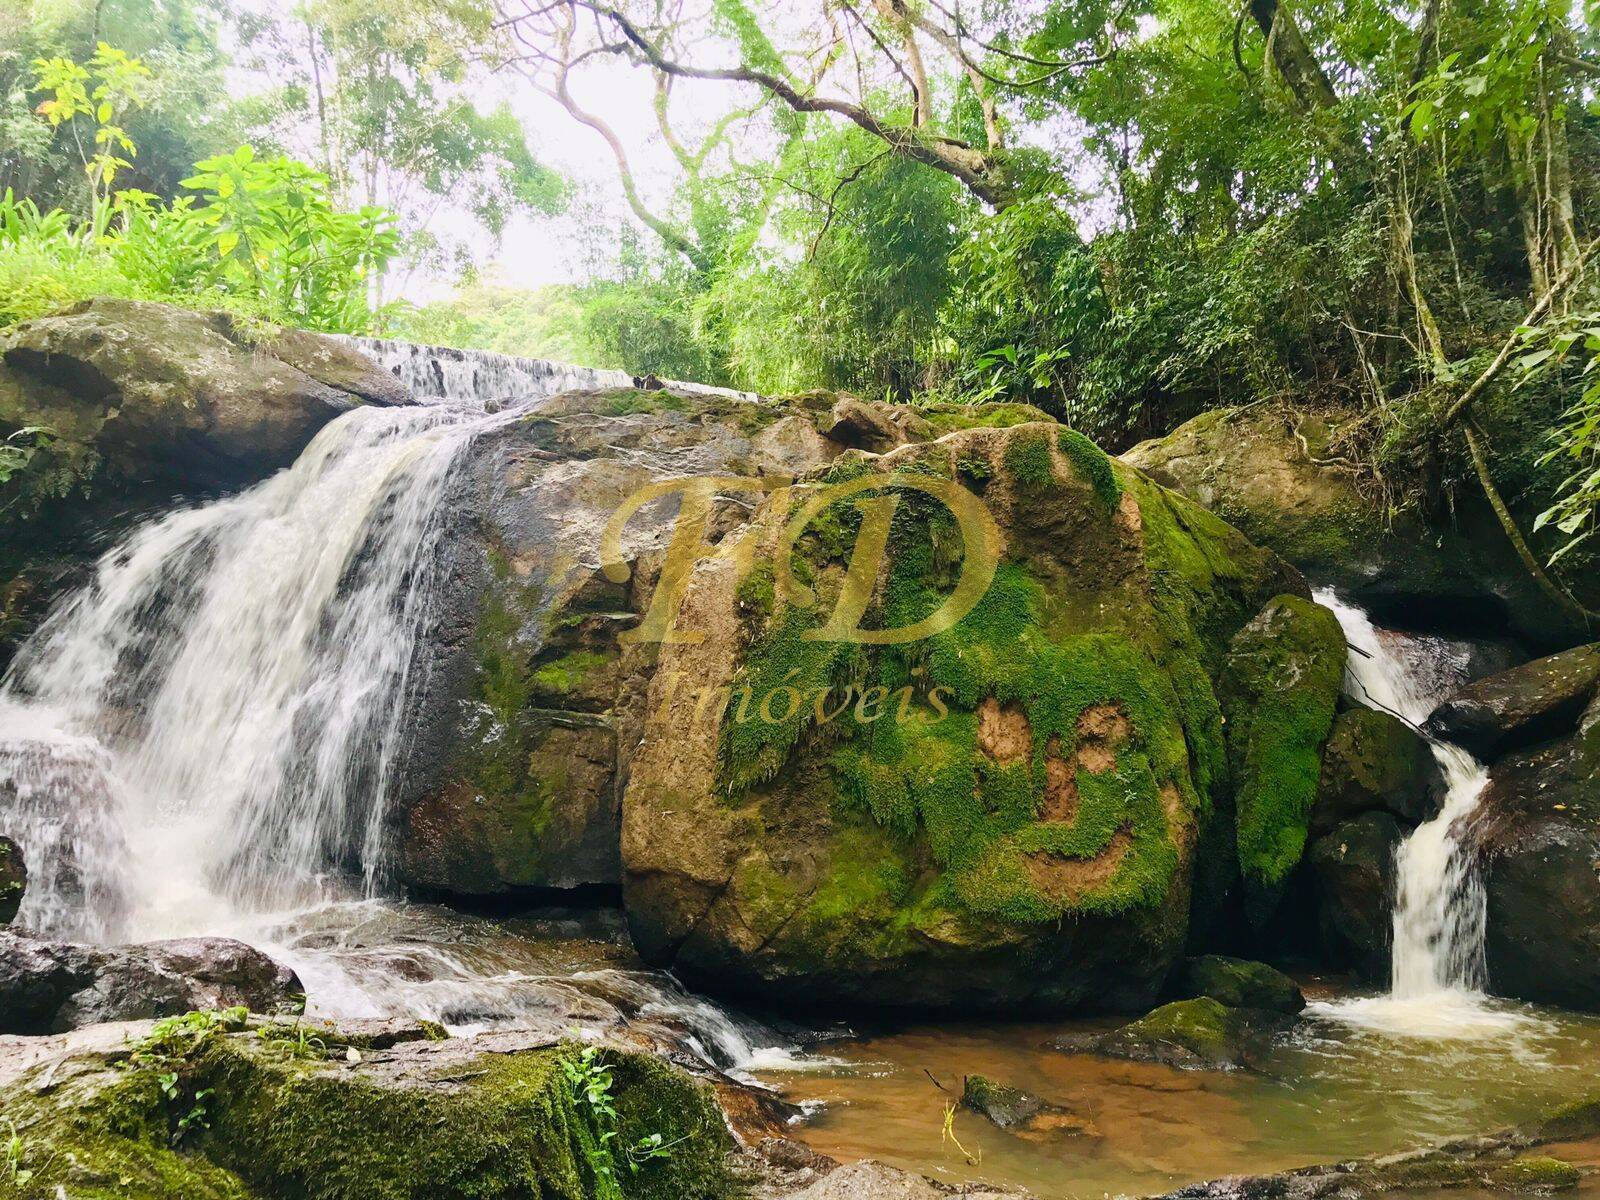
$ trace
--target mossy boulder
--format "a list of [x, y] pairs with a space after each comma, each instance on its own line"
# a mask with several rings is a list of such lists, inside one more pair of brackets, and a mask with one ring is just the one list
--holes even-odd
[[1173, 993], [1188, 999], [1208, 997], [1230, 1007], [1264, 1009], [1293, 1015], [1304, 1009], [1305, 999], [1300, 989], [1290, 977], [1264, 963], [1215, 955], [1204, 955], [1187, 960], [1178, 974]]
[[[705, 988], [774, 1000], [976, 1010], [1134, 1009], [1149, 1006], [1180, 955], [1188, 925], [1197, 846], [1208, 827], [1229, 821], [1230, 769], [1216, 684], [1235, 635], [1273, 599], [1323, 632], [1298, 575], [1225, 525], [1052, 423], [963, 430], [881, 456], [849, 454], [753, 515], [744, 563], [728, 554], [695, 566], [678, 615], [700, 641], [662, 645], [622, 807], [625, 901], [634, 938], [648, 959]], [[953, 483], [980, 489], [996, 559], [992, 581], [956, 624], [902, 645], [815, 637], [839, 598], [861, 537], [882, 539], [869, 596], [859, 593], [862, 629], [906, 628], [936, 613], [975, 551], [935, 492]], [[1302, 637], [1299, 624], [1272, 620], [1254, 635], [1265, 656], [1275, 636]], [[787, 552], [786, 572], [820, 600], [807, 607], [777, 582]], [[1315, 735], [1302, 748], [1315, 786]]]
[[1087, 1049], [1101, 1055], [1186, 1069], [1231, 1070], [1251, 1066], [1270, 1046], [1272, 1037], [1294, 1025], [1294, 1016], [1266, 1009], [1233, 1007], [1204, 996], [1163, 1005], [1141, 1018], [1109, 1034], [1082, 1043], [1059, 1043], [1061, 1049]]
[[21, 848], [15, 841], [7, 837], [0, 836], [0, 925], [10, 925], [20, 909], [27, 882], [27, 872]]
[[[1569, 616], [1539, 590], [1517, 557], [1472, 478], [1461, 485], [1448, 512], [1390, 511], [1377, 488], [1365, 486], [1355, 458], [1341, 443], [1370, 415], [1334, 408], [1309, 412], [1276, 401], [1203, 413], [1166, 436], [1134, 446], [1123, 459], [1181, 491], [1302, 569], [1315, 582], [1331, 586], [1379, 615], [1499, 632], [1509, 629], [1535, 645], [1560, 644], [1574, 635]], [[1549, 473], [1527, 466], [1512, 472], [1509, 463], [1539, 458], [1544, 435], [1559, 413], [1559, 404], [1537, 429], [1498, 419], [1518, 407], [1513, 399], [1508, 404], [1483, 406], [1482, 414], [1491, 423], [1498, 477], [1502, 466], [1517, 476], [1498, 479], [1526, 531], [1553, 494]], [[1560, 542], [1536, 539], [1546, 557]], [[1593, 586], [1578, 574], [1571, 579], [1584, 591]]]
[[[498, 1035], [483, 1043], [415, 1041], [356, 1055], [282, 1026], [274, 1036], [222, 1032], [223, 1026], [191, 1019], [109, 1055], [69, 1059], [50, 1088], [8, 1087], [0, 1116], [18, 1135], [27, 1182], [10, 1190], [21, 1200], [64, 1194], [132, 1200], [251, 1198], [255, 1200], [433, 1200], [443, 1197], [561, 1200], [719, 1200], [736, 1194], [725, 1157], [732, 1144], [709, 1086], [654, 1058], [621, 1047], [593, 1048], [551, 1044], [523, 1035]], [[586, 1100], [591, 1083], [606, 1107]]]
[[1386, 811], [1409, 829], [1429, 818], [1437, 808], [1443, 787], [1439, 766], [1424, 736], [1391, 713], [1357, 706], [1336, 714], [1322, 758], [1321, 773], [1309, 825], [1314, 836], [1327, 833], [1341, 823], [1369, 811]]
[[1234, 787], [1238, 855], [1252, 919], [1262, 924], [1271, 915], [1284, 885], [1303, 855], [1322, 770], [1322, 752], [1331, 730], [1341, 688], [1347, 650], [1343, 632], [1333, 612], [1299, 595], [1277, 596], [1232, 638], [1219, 689]]

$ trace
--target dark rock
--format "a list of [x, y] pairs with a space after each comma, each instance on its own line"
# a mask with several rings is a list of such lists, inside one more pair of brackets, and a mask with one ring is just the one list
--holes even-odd
[[1187, 999], [1208, 997], [1230, 1007], [1263, 1009], [1290, 1014], [1299, 1013], [1305, 1006], [1305, 999], [1298, 986], [1290, 977], [1264, 963], [1213, 955], [1205, 955], [1187, 960], [1178, 974], [1174, 994]]
[[27, 882], [27, 872], [20, 845], [9, 838], [0, 835], [0, 925], [8, 925], [16, 916], [20, 908]]
[[1109, 1034], [1087, 1039], [1068, 1039], [1055, 1043], [1055, 1048], [1188, 1069], [1228, 1070], [1249, 1067], [1266, 1052], [1274, 1035], [1294, 1026], [1296, 1018], [1283, 1012], [1228, 1006], [1208, 997], [1172, 1002]]
[[248, 945], [226, 938], [191, 938], [106, 948], [32, 938], [0, 929], [0, 1033], [60, 1032], [100, 1022], [170, 1016], [193, 1010], [245, 1006], [260, 1012], [296, 1002], [302, 989], [294, 973]]
[[1310, 845], [1307, 856], [1321, 941], [1330, 962], [1352, 968], [1370, 982], [1386, 982], [1389, 975], [1396, 882], [1395, 854], [1404, 836], [1394, 818], [1387, 813], [1371, 811], [1342, 824]]
[[1344, 821], [1370, 811], [1387, 811], [1408, 829], [1432, 817], [1442, 797], [1443, 783], [1437, 762], [1425, 738], [1405, 722], [1388, 713], [1357, 706], [1337, 715], [1324, 752], [1320, 781], [1311, 818], [1312, 835], [1325, 834]]
[[982, 1075], [965, 1075], [961, 1101], [964, 1106], [984, 1116], [1001, 1129], [1024, 1125], [1049, 1107], [1045, 1101], [1029, 1092], [998, 1083]]
[[1570, 733], [1600, 687], [1600, 642], [1555, 654], [1472, 683], [1454, 694], [1430, 716], [1426, 727], [1433, 736], [1456, 743], [1485, 761]]
[[1473, 835], [1482, 857], [1487, 898], [1486, 951], [1491, 990], [1497, 994], [1588, 1010], [1600, 1010], [1600, 704], [1597, 700], [1574, 734], [1542, 747], [1503, 759], [1495, 765], [1479, 804]]

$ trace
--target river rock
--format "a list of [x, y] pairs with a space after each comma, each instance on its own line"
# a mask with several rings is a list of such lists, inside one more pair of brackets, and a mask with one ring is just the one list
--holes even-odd
[[1526, 748], [1570, 732], [1600, 688], [1600, 642], [1551, 655], [1471, 683], [1451, 696], [1428, 718], [1427, 729], [1433, 736], [1458, 744], [1481, 759], [1492, 761], [1512, 750]]
[[197, 1009], [216, 1009], [242, 1005], [260, 1012], [295, 1003], [303, 989], [294, 973], [248, 945], [226, 938], [189, 938], [107, 948], [39, 939], [0, 928], [0, 1033], [60, 1032], [99, 1022], [170, 1016]]
[[[1165, 436], [1133, 447], [1123, 459], [1207, 507], [1262, 545], [1274, 549], [1318, 583], [1326, 583], [1377, 614], [1399, 624], [1450, 625], [1463, 630], [1512, 630], [1533, 645], [1560, 644], [1574, 632], [1569, 614], [1553, 604], [1532, 581], [1476, 487], [1461, 490], [1449, 514], [1396, 513], [1362, 489], [1359, 469], [1338, 443], [1366, 417], [1361, 411], [1328, 409], [1306, 414], [1284, 404], [1266, 402], [1204, 413]], [[1492, 426], [1491, 439], [1506, 460], [1538, 456], [1514, 411], [1501, 428], [1498, 406], [1492, 404], [1479, 415]], [[1525, 531], [1547, 501], [1523, 479], [1512, 501]], [[1566, 576], [1594, 604], [1596, 580], [1579, 568]], [[1547, 555], [1560, 543], [1534, 538]]]
[[[412, 766], [396, 806], [399, 876], [415, 890], [459, 896], [493, 896], [528, 890], [619, 885], [620, 794], [632, 748], [639, 742], [647, 685], [658, 653], [655, 644], [629, 644], [623, 636], [645, 612], [673, 534], [679, 497], [675, 493], [645, 507], [628, 522], [617, 544], [624, 579], [610, 579], [599, 562], [603, 531], [615, 513], [642, 488], [691, 474], [775, 480], [823, 464], [844, 449], [820, 433], [834, 398], [824, 395], [779, 403], [660, 390], [569, 393], [549, 401], [535, 417], [478, 439], [453, 483], [444, 573], [450, 580], [422, 653], [426, 684], [414, 698]], [[748, 495], [730, 487], [707, 523], [713, 541], [743, 526], [759, 486]]]
[[0, 925], [8, 925], [16, 916], [20, 908], [27, 882], [27, 873], [21, 847], [11, 839], [0, 835]]
[[1205, 955], [1186, 960], [1177, 977], [1173, 993], [1183, 998], [1208, 997], [1230, 1007], [1263, 1009], [1294, 1015], [1304, 1009], [1306, 1003], [1300, 989], [1290, 977], [1264, 963], [1213, 955]]
[[1331, 964], [1352, 968], [1367, 981], [1382, 984], [1389, 978], [1396, 887], [1395, 856], [1404, 835], [1392, 815], [1385, 812], [1369, 812], [1345, 822], [1312, 843], [1307, 853], [1307, 866], [1311, 877], [1318, 931], [1323, 952]]
[[199, 313], [162, 304], [101, 297], [17, 326], [0, 342], [0, 421], [49, 426], [60, 433], [63, 453], [95, 456], [109, 475], [130, 480], [158, 479], [183, 488], [233, 487], [256, 480], [292, 462], [315, 433], [332, 418], [359, 403], [399, 404], [412, 402], [398, 382], [368, 357], [333, 339], [303, 331], [247, 330], [225, 313]]
[[1325, 749], [1316, 797], [1310, 818], [1313, 835], [1325, 834], [1344, 821], [1370, 811], [1386, 811], [1409, 828], [1429, 818], [1437, 808], [1443, 787], [1437, 763], [1424, 736], [1390, 713], [1354, 706], [1336, 716]]
[[1290, 876], [1301, 859], [1322, 772], [1322, 753], [1334, 720], [1348, 649], [1335, 614], [1303, 597], [1287, 595], [1276, 598], [1233, 637], [1219, 687], [1232, 775], [1238, 851], [1250, 919], [1260, 928], [1270, 920]]
[[[703, 640], [663, 644], [623, 800], [624, 895], [633, 937], [647, 959], [699, 987], [772, 1001], [1000, 1011], [1132, 1010], [1151, 1004], [1183, 951], [1200, 826], [1226, 823], [1229, 765], [1215, 683], [1237, 633], [1270, 606], [1241, 649], [1271, 661], [1278, 639], [1300, 638], [1305, 712], [1331, 720], [1343, 639], [1291, 570], [1200, 509], [1114, 462], [1075, 432], [1038, 422], [953, 432], [932, 443], [839, 458], [803, 495], [828, 483], [878, 489], [878, 479], [953, 479], [978, 490], [994, 526], [969, 544], [926, 491], [903, 491], [886, 540], [887, 593], [863, 618], [864, 628], [904, 626], [955, 587], [958, 557], [983, 542], [1004, 548], [996, 576], [973, 610], [905, 655], [847, 641], [805, 640], [821, 612], [778, 603], [774, 546], [793, 515], [770, 498], [750, 520], [751, 566], [723, 558], [696, 564], [679, 615]], [[1276, 740], [1251, 706], [1280, 704], [1282, 680], [1273, 693], [1238, 691], [1235, 719], [1310, 775], [1284, 784], [1294, 802], [1254, 815], [1275, 847], [1303, 838], [1322, 736], [1312, 716]], [[860, 509], [840, 504], [797, 542], [802, 574], [832, 607], [848, 567]], [[1267, 755], [1242, 760], [1264, 784]]]
[[1052, 1137], [1081, 1135], [1091, 1131], [1088, 1122], [1062, 1107], [1024, 1090], [1000, 1083], [985, 1076], [973, 1074], [964, 1077], [961, 1101], [963, 1106], [985, 1117], [997, 1127], [1031, 1140], [1039, 1140]]
[[1600, 1010], [1600, 700], [1595, 700], [1574, 732], [1548, 744], [1504, 758], [1494, 766], [1479, 804], [1472, 834], [1482, 858], [1486, 893], [1486, 952], [1491, 990], [1497, 994], [1593, 1011]]
[[1229, 1070], [1250, 1066], [1268, 1049], [1272, 1036], [1293, 1026], [1296, 1018], [1286, 1013], [1264, 1009], [1232, 1007], [1207, 996], [1165, 1004], [1141, 1018], [1109, 1034], [1085, 1039], [1065, 1039], [1055, 1043], [1055, 1048], [1188, 1069]]

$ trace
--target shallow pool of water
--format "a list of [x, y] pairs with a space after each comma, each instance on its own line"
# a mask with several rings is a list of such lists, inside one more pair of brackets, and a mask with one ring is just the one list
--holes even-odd
[[[1053, 1051], [1050, 1041], [1091, 1027], [1088, 1023], [922, 1026], [825, 1044], [809, 1068], [758, 1074], [791, 1101], [821, 1104], [795, 1134], [820, 1151], [845, 1159], [870, 1157], [949, 1181], [978, 1180], [1025, 1187], [1046, 1200], [1158, 1193], [1200, 1180], [1231, 1174], [1268, 1172], [1415, 1147], [1527, 1120], [1558, 1104], [1600, 1090], [1600, 1018], [1491, 1002], [1455, 1014], [1456, 1024], [1415, 1021], [1421, 1032], [1409, 1032], [1402, 1014], [1343, 1002], [1314, 1004], [1299, 1027], [1280, 1038], [1257, 1072], [1199, 1072]], [[1062, 1129], [1030, 1136], [1006, 1132], [959, 1106], [946, 1118], [970, 1072], [1035, 1093], [1072, 1114]]]

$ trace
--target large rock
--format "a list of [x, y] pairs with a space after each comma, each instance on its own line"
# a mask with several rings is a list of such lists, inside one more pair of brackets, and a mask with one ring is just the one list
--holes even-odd
[[1187, 1069], [1230, 1070], [1252, 1066], [1270, 1050], [1273, 1037], [1295, 1025], [1294, 1015], [1267, 1009], [1231, 1007], [1207, 996], [1166, 1004], [1111, 1033], [1086, 1039], [1070, 1037], [1057, 1042], [1054, 1048]]
[[402, 385], [365, 355], [333, 339], [301, 331], [244, 330], [234, 318], [141, 301], [101, 298], [16, 326], [0, 344], [0, 420], [16, 425], [44, 425], [55, 429], [71, 453], [96, 456], [108, 476], [129, 481], [158, 480], [182, 488], [232, 487], [253, 481], [292, 462], [314, 434], [332, 418], [360, 403], [410, 404]]
[[303, 989], [294, 973], [248, 945], [227, 938], [190, 938], [106, 948], [32, 938], [0, 928], [0, 1033], [36, 1034], [69, 1030], [96, 1023], [175, 1015], [195, 1009], [216, 1009], [242, 1005], [258, 1012], [294, 1004]]
[[1438, 764], [1425, 738], [1403, 721], [1389, 713], [1355, 706], [1336, 715], [1325, 749], [1317, 793], [1311, 816], [1312, 834], [1325, 834], [1343, 822], [1369, 811], [1385, 811], [1410, 828], [1429, 818], [1437, 808], [1443, 785]]
[[1497, 994], [1590, 1010], [1600, 1010], [1600, 699], [1596, 699], [1571, 734], [1544, 745], [1497, 762], [1480, 802], [1474, 834], [1484, 861], [1484, 881], [1487, 895], [1486, 950], [1491, 990]]
[[[821, 394], [786, 404], [655, 390], [568, 394], [550, 401], [537, 416], [479, 439], [449, 501], [448, 587], [424, 651], [425, 684], [408, 725], [416, 730], [411, 769], [396, 811], [400, 879], [418, 890], [466, 897], [620, 884], [620, 793], [631, 749], [638, 743], [656, 646], [622, 641], [646, 608], [673, 536], [677, 495], [647, 505], [627, 523], [617, 546], [626, 579], [612, 580], [599, 563], [603, 532], [615, 513], [642, 488], [690, 474], [775, 480], [824, 463], [844, 449], [821, 434], [834, 398]], [[713, 539], [741, 526], [758, 494], [730, 487], [707, 524]]]
[[[1338, 443], [1364, 419], [1364, 414], [1331, 410], [1311, 414], [1271, 402], [1203, 413], [1167, 436], [1137, 445], [1123, 459], [1197, 501], [1261, 544], [1277, 551], [1318, 583], [1328, 583], [1369, 609], [1402, 624], [1449, 624], [1472, 630], [1510, 629], [1534, 645], [1559, 644], [1574, 633], [1569, 615], [1551, 602], [1532, 581], [1476, 487], [1461, 489], [1449, 514], [1395, 513], [1361, 486], [1361, 473]], [[1540, 457], [1534, 434], [1515, 428], [1514, 404], [1508, 407], [1504, 436], [1495, 441], [1497, 465], [1517, 463], [1518, 478], [1500, 480], [1526, 531], [1549, 500], [1548, 474], [1520, 461]], [[1479, 413], [1500, 433], [1499, 407]], [[1586, 592], [1595, 585], [1577, 573], [1569, 579]], [[1534, 539], [1546, 555], [1560, 544]]]
[[0, 836], [0, 925], [8, 925], [16, 916], [20, 908], [27, 882], [27, 871], [20, 846], [10, 838]]
[[1474, 682], [1455, 693], [1428, 718], [1428, 733], [1462, 746], [1481, 759], [1492, 761], [1511, 750], [1525, 748], [1568, 733], [1600, 688], [1600, 642], [1551, 655]]
[[[1292, 571], [1202, 510], [1110, 461], [1087, 440], [1049, 423], [964, 431], [877, 457], [851, 454], [789, 500], [818, 508], [790, 568], [824, 598], [815, 608], [780, 603], [774, 563], [791, 508], [769, 498], [751, 519], [748, 570], [728, 555], [696, 564], [678, 618], [703, 640], [662, 645], [623, 801], [623, 857], [629, 926], [645, 956], [699, 986], [778, 1001], [1014, 1011], [1147, 1008], [1183, 950], [1198, 840], [1206, 827], [1229, 821], [1229, 765], [1215, 683], [1235, 635], [1275, 597], [1285, 616], [1264, 619], [1250, 636], [1265, 662], [1277, 637], [1305, 637], [1306, 719], [1284, 741], [1310, 784], [1280, 815], [1303, 835], [1320, 743], [1339, 682], [1321, 663], [1343, 647]], [[903, 480], [955, 480], [980, 491], [1001, 561], [992, 584], [960, 622], [912, 645], [883, 649], [846, 640], [807, 640], [841, 591], [863, 511], [851, 501], [830, 507], [820, 488], [850, 482], [866, 500], [892, 476], [900, 492], [862, 627], [899, 627], [929, 615], [956, 584], [964, 544], [953, 518]], [[1251, 703], [1240, 697], [1238, 721], [1252, 726]], [[1272, 770], [1270, 756], [1255, 755], [1252, 769]]]
[[43, 427], [51, 438], [0, 491], [0, 667], [62, 588], [128, 524], [172, 503], [174, 496], [203, 495], [251, 484], [290, 464], [324, 424], [357, 404], [410, 404], [407, 391], [375, 362], [340, 340], [317, 334], [241, 325], [234, 317], [139, 301], [101, 298], [17, 326], [0, 338], [0, 440], [24, 428]]
[[1248, 914], [1260, 926], [1269, 919], [1291, 873], [1301, 860], [1322, 771], [1322, 750], [1329, 736], [1342, 683], [1347, 649], [1342, 630], [1333, 612], [1300, 596], [1287, 595], [1276, 598], [1232, 638], [1219, 689], [1234, 787], [1239, 863], [1247, 888]]
[[1313, 842], [1307, 853], [1321, 946], [1326, 958], [1332, 965], [1350, 967], [1371, 983], [1385, 983], [1389, 979], [1396, 886], [1395, 855], [1404, 835], [1392, 815], [1385, 812], [1369, 812], [1345, 822]]
[[398, 1200], [610, 1197], [614, 1200], [734, 1200], [745, 1195], [729, 1168], [731, 1141], [711, 1086], [626, 1043], [567, 1045], [528, 1031], [489, 1033], [473, 1039], [407, 1040], [376, 1053], [346, 1052], [361, 1039], [319, 1023], [261, 1023], [243, 1032], [213, 1016], [162, 1028], [124, 1027], [109, 1049], [65, 1048], [0, 1089], [0, 1126], [19, 1133], [14, 1170], [32, 1174], [24, 1196], [115, 1196], [120, 1200], [242, 1200], [249, 1197], [381, 1197]]

